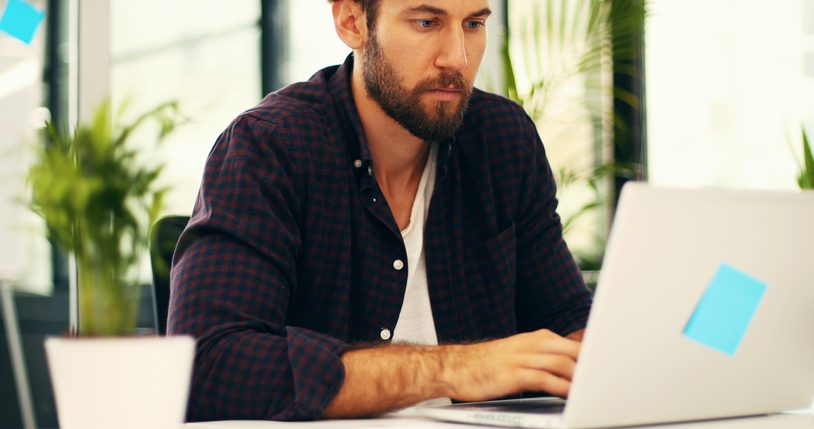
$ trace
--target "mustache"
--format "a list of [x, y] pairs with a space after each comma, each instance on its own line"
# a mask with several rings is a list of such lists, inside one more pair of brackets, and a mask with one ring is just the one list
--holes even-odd
[[415, 88], [415, 92], [424, 92], [437, 89], [452, 89], [462, 91], [468, 91], [470, 87], [469, 82], [459, 73], [449, 74], [451, 73], [441, 73], [438, 77], [425, 79], [417, 84]]

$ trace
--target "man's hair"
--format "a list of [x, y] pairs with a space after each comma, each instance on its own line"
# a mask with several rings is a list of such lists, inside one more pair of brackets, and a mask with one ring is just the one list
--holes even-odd
[[[369, 31], [373, 31], [375, 25], [375, 21], [377, 16], [377, 12], [380, 0], [351, 0], [361, 5], [360, 6], [365, 13], [367, 17], [367, 26]], [[328, 0], [329, 3], [332, 3], [338, 0]]]

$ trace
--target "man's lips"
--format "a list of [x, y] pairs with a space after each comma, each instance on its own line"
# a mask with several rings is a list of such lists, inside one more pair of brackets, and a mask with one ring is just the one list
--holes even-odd
[[455, 86], [447, 86], [449, 87], [439, 88], [432, 88], [431, 91], [454, 92], [458, 92], [459, 93], [463, 91], [463, 89]]
[[430, 94], [436, 98], [444, 100], [451, 100], [460, 97], [463, 91], [462, 89], [454, 88], [436, 88], [428, 91]]

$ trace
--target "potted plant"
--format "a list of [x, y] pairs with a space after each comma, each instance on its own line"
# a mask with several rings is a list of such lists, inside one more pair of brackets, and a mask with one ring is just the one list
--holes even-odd
[[138, 299], [140, 257], [146, 253], [149, 227], [158, 215], [166, 190], [156, 185], [162, 165], [151, 165], [141, 160], [136, 149], [128, 146], [128, 140], [135, 130], [152, 119], [160, 125], [159, 141], [173, 130], [177, 122], [178, 110], [175, 103], [163, 104], [137, 117], [133, 122], [125, 124], [111, 118], [110, 102], [103, 102], [89, 124], [78, 124], [73, 134], [50, 123], [46, 125], [47, 143], [38, 148], [34, 164], [29, 168], [28, 180], [32, 193], [31, 208], [44, 219], [50, 238], [73, 256], [77, 264], [79, 338], [48, 338], [45, 343], [61, 428], [65, 429], [115, 427], [177, 427], [183, 420], [193, 357], [194, 341], [187, 337], [166, 338], [135, 336]]

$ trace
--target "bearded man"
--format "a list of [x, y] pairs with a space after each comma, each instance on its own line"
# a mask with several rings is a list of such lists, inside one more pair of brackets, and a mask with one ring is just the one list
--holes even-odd
[[217, 140], [208, 159], [194, 212], [177, 246], [171, 277], [172, 292], [168, 325], [170, 334], [192, 334], [198, 342], [188, 420], [253, 419], [293, 420], [369, 416], [430, 400], [437, 402], [483, 400], [539, 391], [567, 397], [592, 297], [563, 239], [552, 174], [535, 127], [519, 105], [472, 87], [486, 47], [486, 23], [490, 13], [488, 0], [332, 0], [336, 33], [353, 51], [344, 64], [321, 70], [310, 79], [268, 95], [259, 105], [238, 116]]

